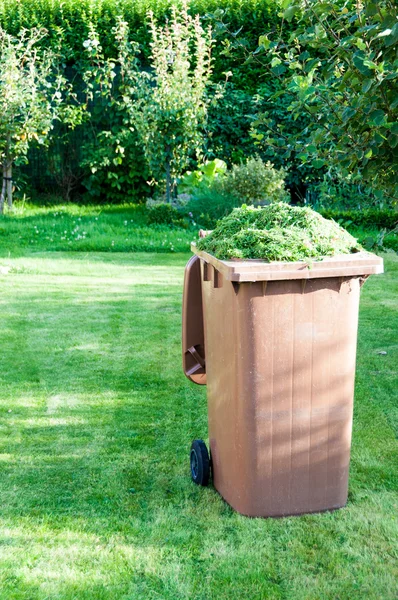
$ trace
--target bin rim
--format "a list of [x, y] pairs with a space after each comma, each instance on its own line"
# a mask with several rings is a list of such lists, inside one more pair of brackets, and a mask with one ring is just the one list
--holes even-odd
[[279, 280], [310, 279], [336, 277], [361, 277], [373, 274], [380, 274], [384, 272], [383, 259], [375, 254], [365, 251], [345, 255], [341, 254], [316, 260], [314, 259], [292, 262], [277, 261], [269, 262], [258, 259], [237, 259], [221, 260], [206, 252], [198, 250], [195, 243], [191, 243], [191, 251], [205, 262], [211, 265], [224, 276], [226, 280], [236, 282], [275, 281]]

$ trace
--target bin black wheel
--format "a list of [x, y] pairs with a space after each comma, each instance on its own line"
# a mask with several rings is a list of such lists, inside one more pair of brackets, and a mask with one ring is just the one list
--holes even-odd
[[209, 481], [210, 469], [210, 462], [207, 448], [203, 440], [194, 440], [191, 445], [190, 460], [191, 474], [193, 482], [198, 485], [207, 486]]

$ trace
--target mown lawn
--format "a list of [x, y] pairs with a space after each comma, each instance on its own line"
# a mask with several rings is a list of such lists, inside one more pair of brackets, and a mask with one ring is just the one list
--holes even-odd
[[[119, 205], [83, 205], [69, 204], [41, 207], [18, 203], [12, 212], [0, 217], [0, 256], [24, 256], [27, 252], [48, 250], [74, 252], [136, 252], [179, 253], [189, 252], [190, 245], [200, 227], [208, 229], [208, 225], [194, 222], [192, 218], [183, 218], [183, 226], [175, 226], [171, 228], [165, 224], [150, 224], [148, 211], [144, 205], [129, 204]], [[387, 249], [398, 251], [398, 231], [381, 234], [379, 228], [365, 229], [357, 226], [350, 221], [341, 224], [368, 249], [383, 239], [382, 245]]]
[[386, 275], [371, 278], [364, 287], [361, 306], [357, 381], [349, 504], [338, 512], [276, 520], [249, 519], [234, 513], [211, 487], [202, 490], [190, 482], [188, 457], [191, 439], [208, 435], [205, 390], [186, 381], [180, 367], [180, 316], [183, 270], [188, 254], [24, 252], [0, 257], [0, 600], [46, 600], [193, 599], [197, 600], [334, 599], [392, 599], [397, 597], [397, 563], [398, 503], [397, 458], [398, 256], [386, 255]]
[[22, 256], [31, 251], [76, 251], [129, 252], [140, 251], [161, 253], [188, 252], [192, 239], [196, 236], [197, 227], [193, 228], [192, 223], [187, 222], [185, 227], [175, 227], [171, 228], [164, 224], [148, 224], [148, 212], [144, 206], [128, 204], [122, 205], [92, 205], [84, 206], [69, 204], [65, 205], [42, 207], [17, 205], [12, 213], [0, 217], [0, 256], [9, 254]]

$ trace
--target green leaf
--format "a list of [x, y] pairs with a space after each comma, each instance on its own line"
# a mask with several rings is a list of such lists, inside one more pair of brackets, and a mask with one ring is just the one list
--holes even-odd
[[315, 3], [314, 10], [318, 15], [322, 16], [326, 13], [330, 13], [333, 12], [334, 8], [333, 3], [328, 2], [324, 2], [322, 3], [318, 3], [320, 4]]
[[367, 67], [372, 70], [376, 70], [378, 66], [378, 65], [369, 59], [365, 59], [363, 62], [363, 64]]
[[279, 90], [269, 98], [272, 100], [277, 99], [279, 97], [285, 94], [287, 92], [283, 89], [281, 90]]
[[267, 36], [268, 35], [263, 35], [259, 37], [258, 44], [259, 46], [265, 48], [263, 49], [268, 49], [271, 43]]
[[363, 93], [367, 93], [370, 89], [373, 83], [373, 80], [371, 79], [367, 79], [363, 82], [362, 87], [362, 89]]
[[364, 63], [363, 57], [362, 57], [357, 54], [358, 55], [354, 55], [353, 60], [353, 62], [355, 66], [363, 75], [367, 75], [368, 76], [372, 74], [372, 72]]
[[376, 125], [381, 125], [385, 118], [385, 115], [383, 111], [379, 109], [372, 111], [369, 116], [370, 120]]
[[365, 238], [362, 243], [364, 247], [368, 250], [372, 249], [374, 246], [376, 242], [376, 241], [373, 237], [369, 236]]
[[396, 134], [391, 134], [388, 139], [388, 144], [389, 142], [390, 147], [395, 149], [398, 145], [398, 135]]
[[385, 39], [385, 46], [389, 47], [390, 46], [394, 44], [398, 41], [398, 23], [396, 23], [392, 28], [391, 32]]
[[377, 38], [388, 36], [391, 34], [392, 30], [390, 29], [385, 29], [384, 31], [380, 32], [377, 36]]
[[293, 18], [298, 11], [299, 13], [300, 7], [297, 5], [291, 5], [284, 11], [283, 16], [287, 21], [291, 22]]
[[323, 159], [315, 159], [312, 163], [313, 167], [316, 169], [322, 168], [326, 163], [325, 162]]
[[314, 132], [313, 139], [315, 143], [320, 143], [323, 141], [324, 137], [325, 134], [323, 129], [318, 129]]
[[280, 75], [286, 72], [286, 67], [282, 64], [279, 65], [275, 66], [272, 70], [276, 75]]
[[359, 37], [356, 41], [356, 45], [359, 49], [364, 50], [366, 50], [366, 45], [362, 39], [360, 38]]
[[378, 11], [377, 9], [377, 5], [374, 3], [369, 3], [368, 5], [367, 3], [365, 10], [367, 15], [370, 16], [376, 15]]
[[342, 114], [342, 118], [344, 122], [348, 121], [349, 119], [355, 115], [356, 115], [356, 110], [352, 109], [354, 108], [347, 107], [343, 112]]
[[387, 29], [391, 28], [391, 30], [396, 23], [396, 15], [394, 15], [392, 11], [390, 12], [386, 12], [386, 15], [384, 19], [381, 24], [381, 28], [383, 29]]
[[223, 173], [227, 170], [227, 166], [225, 162], [219, 159], [215, 159], [208, 162], [203, 165], [200, 165], [200, 169], [205, 176], [212, 178], [217, 173]]

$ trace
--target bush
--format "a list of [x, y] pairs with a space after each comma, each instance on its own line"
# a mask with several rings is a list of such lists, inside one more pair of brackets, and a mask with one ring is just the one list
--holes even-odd
[[307, 196], [309, 202], [314, 208], [335, 209], [342, 211], [349, 210], [356, 210], [361, 211], [365, 209], [372, 209], [377, 210], [394, 207], [390, 200], [387, 196], [379, 193], [377, 195], [370, 187], [363, 184], [363, 180], [357, 175], [343, 176], [339, 169], [333, 168], [323, 175], [322, 181], [310, 187]]
[[187, 210], [192, 218], [202, 226], [206, 228], [212, 228], [218, 220], [227, 215], [236, 207], [240, 206], [242, 202], [236, 195], [225, 193], [214, 185], [212, 186], [198, 189], [189, 202], [187, 206]]
[[264, 52], [263, 58], [264, 70], [282, 78], [284, 91], [290, 98], [289, 111], [294, 118], [300, 117], [304, 109], [310, 117], [309, 125], [295, 135], [289, 135], [289, 145], [300, 149], [299, 160], [320, 168], [334, 166], [345, 174], [359, 173], [362, 179], [378, 193], [388, 195], [393, 202], [398, 202], [398, 165], [397, 158], [398, 136], [398, 107], [396, 89], [397, 72], [398, 12], [397, 3], [390, 0], [339, 3], [315, 0], [298, 3], [283, 2], [284, 11], [283, 16], [288, 22], [295, 23], [295, 29], [286, 35], [282, 20], [279, 35], [261, 36], [260, 45]]
[[256, 99], [256, 117], [253, 121], [251, 135], [258, 152], [264, 160], [270, 160], [276, 168], [286, 168], [286, 184], [291, 192], [292, 200], [300, 202], [304, 200], [308, 186], [313, 182], [318, 182], [323, 175], [323, 171], [308, 163], [303, 163], [299, 156], [300, 152], [290, 141], [307, 127], [310, 121], [308, 114], [304, 111], [299, 115], [293, 115], [289, 109], [291, 98], [285, 93], [281, 94], [282, 89], [281, 82], [276, 78], [266, 77], [264, 83], [260, 84], [257, 91], [258, 95]]
[[182, 213], [174, 207], [168, 204], [161, 203], [151, 206], [148, 210], [148, 224], [151, 225], [155, 224], [158, 225], [166, 225], [170, 227], [182, 227], [187, 226], [187, 221]]
[[188, 205], [188, 209], [196, 220], [205, 227], [213, 227], [218, 219], [226, 216], [235, 208], [245, 204], [268, 204], [276, 202], [289, 200], [289, 195], [285, 188], [284, 181], [285, 170], [276, 170], [271, 163], [265, 163], [257, 157], [249, 159], [241, 165], [233, 165], [232, 169], [214, 180], [207, 186], [201, 186], [194, 190], [190, 201]]
[[215, 180], [222, 177], [225, 173], [227, 169], [225, 162], [216, 158], [214, 160], [208, 161], [203, 164], [198, 165], [197, 171], [188, 171], [179, 179], [178, 186], [178, 194], [192, 194], [197, 192], [199, 188], [202, 189], [210, 187], [214, 184]]
[[392, 230], [398, 225], [398, 212], [395, 210], [386, 210], [371, 209], [359, 211], [352, 210], [348, 211], [332, 209], [320, 209], [319, 211], [321, 215], [328, 219], [333, 219], [344, 227], [350, 227], [350, 226], [374, 229], [374, 228]]
[[234, 195], [240, 199], [241, 203], [266, 205], [276, 201], [289, 201], [289, 195], [285, 187], [285, 171], [282, 169], [276, 170], [270, 162], [265, 163], [258, 157], [248, 159], [245, 163], [238, 165], [233, 165], [232, 169], [226, 173], [225, 177], [219, 180], [216, 184], [225, 195]]
[[254, 115], [257, 109], [252, 95], [236, 88], [232, 83], [227, 83], [222, 86], [220, 95], [220, 86], [214, 86], [211, 92], [213, 97], [208, 110], [208, 121], [206, 130], [208, 135], [207, 154], [212, 157], [218, 157], [230, 165], [244, 161], [249, 156], [254, 156], [257, 151], [255, 140], [251, 135], [251, 127]]

